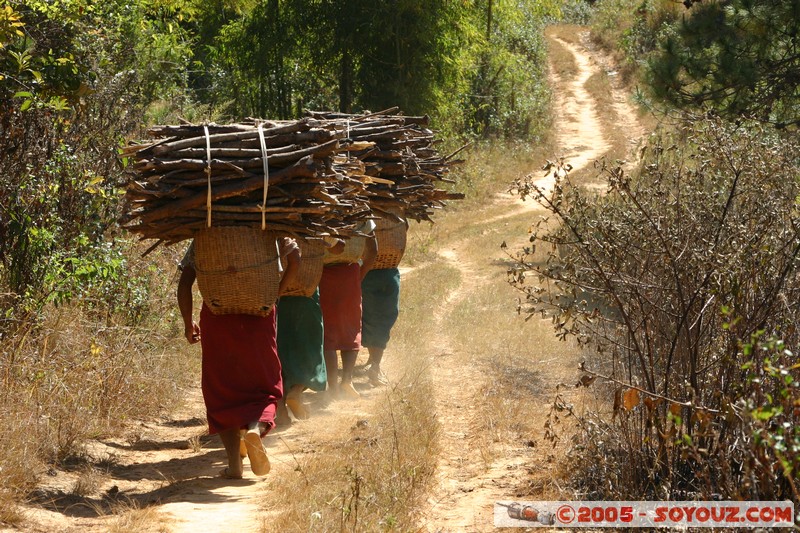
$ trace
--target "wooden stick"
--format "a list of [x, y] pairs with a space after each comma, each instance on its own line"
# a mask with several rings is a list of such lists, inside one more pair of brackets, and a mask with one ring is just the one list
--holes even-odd
[[[151, 149], [155, 155], [164, 155], [178, 149], [202, 146], [205, 145], [205, 136], [198, 136], [164, 143], [156, 146]], [[249, 129], [230, 133], [225, 133], [210, 135], [211, 143], [216, 144], [220, 142], [252, 138], [257, 137], [257, 131], [254, 126]], [[304, 131], [310, 129], [309, 121], [301, 121], [295, 123], [287, 124], [278, 126], [264, 130], [265, 135], [273, 135], [298, 131]]]
[[[204, 205], [206, 200], [205, 193], [200, 193], [178, 200], [167, 205], [157, 207], [139, 217], [142, 222], [147, 223], [177, 214], [179, 212]], [[263, 177], [257, 176], [238, 183], [220, 186], [212, 191], [212, 202], [253, 191], [263, 186]], [[271, 178], [288, 175], [311, 177], [315, 175], [318, 165], [311, 157], [307, 156], [299, 161], [293, 166], [271, 173]], [[278, 190], [277, 186], [273, 188]]]

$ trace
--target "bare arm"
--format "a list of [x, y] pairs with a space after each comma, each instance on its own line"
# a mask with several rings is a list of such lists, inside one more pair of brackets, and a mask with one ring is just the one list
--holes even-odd
[[286, 265], [279, 285], [279, 295], [284, 294], [286, 290], [295, 278], [299, 269], [301, 258], [301, 253], [299, 249], [295, 248], [284, 257]]
[[344, 239], [336, 239], [335, 243], [329, 245], [326, 241], [327, 251], [334, 255], [339, 255], [344, 251], [345, 243]]
[[362, 258], [362, 264], [360, 270], [361, 281], [366, 275], [372, 268], [377, 257], [378, 247], [377, 240], [374, 235], [374, 233], [370, 233], [370, 235], [366, 237], [365, 248]]
[[193, 321], [193, 300], [192, 287], [196, 278], [196, 272], [193, 266], [188, 264], [183, 267], [178, 284], [177, 293], [178, 306], [184, 323], [184, 336], [190, 344], [197, 343], [200, 339], [200, 329], [198, 324]]
[[283, 295], [294, 280], [297, 274], [299, 268], [301, 257], [301, 252], [295, 240], [291, 238], [285, 237], [278, 241], [279, 245], [279, 254], [284, 264], [284, 268], [279, 285], [278, 292], [278, 296]]

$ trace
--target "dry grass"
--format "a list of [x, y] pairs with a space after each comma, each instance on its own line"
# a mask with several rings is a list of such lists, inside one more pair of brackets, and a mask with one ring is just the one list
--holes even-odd
[[95, 494], [100, 488], [106, 476], [99, 470], [90, 465], [86, 465], [81, 470], [78, 477], [75, 482], [72, 489], [72, 494], [78, 496], [86, 497]]
[[271, 483], [265, 504], [274, 516], [264, 526], [264, 531], [376, 531], [384, 529], [413, 530], [417, 512], [435, 469], [438, 425], [433, 413], [431, 384], [427, 374], [428, 354], [418, 346], [420, 339], [427, 338], [434, 333], [429, 313], [430, 303], [438, 300], [454, 282], [453, 272], [441, 265], [427, 265], [403, 281], [402, 301], [403, 317], [394, 330], [390, 351], [403, 356], [407, 373], [395, 379], [370, 414], [356, 421], [345, 417], [328, 422], [340, 426], [326, 428], [339, 437], [315, 448], [315, 453], [298, 457], [295, 472]]
[[483, 382], [474, 401], [485, 406], [471, 423], [475, 439], [472, 445], [478, 448], [485, 462], [489, 463], [505, 452], [505, 446], [544, 445], [542, 435], [547, 409], [555, 394], [555, 388], [563, 375], [574, 375], [573, 383], [577, 378], [574, 361], [576, 349], [572, 344], [558, 341], [554, 336], [551, 323], [535, 318], [527, 321], [515, 311], [519, 295], [506, 281], [506, 271], [511, 261], [499, 246], [505, 241], [511, 253], [527, 243], [528, 227], [539, 214], [531, 213], [508, 218], [490, 226], [473, 225], [456, 229], [454, 236], [463, 239], [459, 257], [464, 263], [469, 264], [484, 281], [471, 287], [463, 299], [453, 306], [444, 323], [453, 342], [453, 350], [464, 363], [476, 366], [483, 375]]
[[598, 117], [611, 147], [606, 157], [612, 161], [618, 159], [623, 160], [628, 157], [629, 145], [628, 133], [618, 126], [621, 122], [615, 110], [611, 81], [606, 71], [602, 70], [592, 75], [587, 81], [585, 86], [590, 95], [597, 103]]
[[115, 504], [110, 511], [102, 514], [111, 515], [111, 517], [104, 521], [104, 525], [106, 533], [128, 533], [132, 532], [143, 533], [168, 533], [172, 531], [170, 521], [161, 513], [153, 507], [146, 507], [142, 508], [134, 501], [122, 501]]
[[[132, 320], [133, 303], [125, 307], [126, 317], [97, 301], [85, 301], [80, 304], [47, 307], [37, 318], [21, 323], [15, 335], [0, 340], [0, 508], [6, 509], [5, 501], [20, 501], [35, 487], [44, 471], [79, 457], [88, 465], [73, 489], [77, 495], [91, 494], [98, 486], [97, 472], [84, 449], [88, 440], [124, 430], [126, 422], [155, 415], [175, 406], [181, 388], [194, 373], [187, 370], [198, 364], [187, 350], [171, 351], [180, 332], [174, 300], [174, 261], [178, 251], [167, 251], [156, 258], [138, 259], [139, 250], [133, 249], [131, 255], [129, 275], [137, 280], [127, 287], [139, 291], [142, 316]], [[3, 523], [14, 519], [3, 516]]]
[[[450, 307], [442, 325], [448, 332], [452, 351], [463, 365], [477, 368], [482, 377], [474, 402], [482, 407], [474, 419], [469, 421], [471, 438], [468, 445], [476, 449], [487, 466], [507, 452], [509, 446], [540, 447], [543, 451], [529, 467], [532, 473], [527, 485], [518, 489], [522, 493], [547, 494], [555, 498], [562, 494], [557, 481], [564, 474], [555, 471], [556, 456], [563, 457], [564, 449], [560, 445], [556, 449], [544, 439], [544, 426], [558, 386], [565, 378], [571, 387], [577, 380], [578, 349], [572, 343], [557, 341], [550, 322], [535, 318], [527, 321], [515, 311], [519, 295], [506, 281], [506, 270], [512, 261], [500, 247], [504, 241], [511, 254], [528, 244], [529, 228], [541, 213], [535, 211], [499, 219], [491, 224], [472, 224], [468, 222], [490, 219], [507, 214], [509, 206], [490, 206], [485, 198], [502, 193], [513, 178], [537, 171], [543, 160], [551, 156], [550, 144], [544, 143], [540, 148], [527, 150], [522, 158], [509, 161], [508, 152], [500, 149], [485, 153], [481, 162], [469, 162], [470, 168], [506, 168], [506, 172], [486, 176], [484, 200], [475, 202], [469, 207], [469, 221], [464, 219], [466, 210], [460, 205], [437, 220], [438, 246], [445, 249], [449, 243], [458, 242], [458, 258], [478, 281], [472, 280], [461, 298]], [[583, 405], [593, 405], [594, 401], [573, 388], [565, 394]]]
[[573, 44], [579, 44], [578, 39], [579, 27], [575, 26], [561, 25], [548, 27], [545, 32], [546, 40], [548, 48], [548, 55], [550, 59], [550, 64], [554, 74], [566, 82], [575, 78], [578, 73], [578, 66], [572, 54], [558, 41], [561, 40]]
[[[552, 140], [548, 137], [540, 140], [536, 145], [523, 141], [486, 142], [475, 145], [468, 150], [463, 164], [454, 168], [453, 177], [458, 183], [457, 190], [466, 194], [465, 200], [451, 203], [448, 210], [437, 215], [436, 225], [440, 232], [447, 226], [447, 222], [453, 216], [457, 217], [471, 213], [476, 209], [485, 208], [490, 204], [492, 196], [506, 191], [511, 181], [516, 177], [540, 168], [545, 154], [551, 154]], [[439, 245], [443, 239], [439, 239]]]

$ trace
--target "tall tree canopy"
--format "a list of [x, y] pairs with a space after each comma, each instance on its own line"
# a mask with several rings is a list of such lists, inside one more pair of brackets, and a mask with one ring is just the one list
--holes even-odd
[[241, 16], [232, 17], [220, 25], [220, 18], [196, 16], [199, 26], [194, 56], [203, 64], [197, 69], [206, 73], [192, 77], [197, 96], [233, 116], [254, 115], [287, 118], [298, 115], [304, 108], [333, 109], [348, 112], [382, 109], [397, 105], [409, 113], [431, 113], [445, 119], [452, 129], [483, 134], [528, 135], [547, 103], [543, 71], [544, 49], [540, 30], [545, 18], [558, 13], [559, 0], [479, 0], [472, 2], [455, 0], [254, 0], [251, 5], [240, 3]]
[[664, 40], [660, 51], [650, 63], [651, 83], [656, 94], [674, 106], [711, 107], [724, 114], [732, 116], [749, 115], [782, 127], [800, 124], [800, 0], [722, 0], [698, 3], [687, 0], [686, 5], [692, 9]]

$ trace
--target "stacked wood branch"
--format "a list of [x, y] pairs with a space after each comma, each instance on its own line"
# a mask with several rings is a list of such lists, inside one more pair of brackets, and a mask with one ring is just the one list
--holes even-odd
[[125, 148], [122, 155], [134, 159], [125, 198], [125, 211], [120, 220], [122, 226], [146, 239], [157, 239], [156, 246], [161, 243], [169, 244], [191, 238], [195, 231], [210, 224], [261, 226], [263, 221], [272, 230], [295, 236], [351, 235], [358, 223], [371, 216], [365, 185], [366, 164], [356, 159], [334, 158], [343, 148], [346, 132], [331, 122], [307, 118], [297, 121], [261, 122], [269, 176], [266, 203], [264, 203], [264, 157], [257, 122], [226, 125], [199, 125], [155, 126], [148, 131], [154, 140]]
[[310, 117], [323, 121], [345, 131], [348, 143], [345, 154], [336, 155], [336, 159], [355, 159], [364, 163], [366, 175], [371, 178], [367, 186], [370, 193], [370, 205], [375, 211], [389, 211], [393, 208], [403, 208], [407, 217], [416, 220], [429, 220], [435, 209], [443, 207], [447, 200], [462, 199], [464, 195], [439, 187], [444, 183], [454, 183], [447, 176], [451, 166], [461, 161], [452, 159], [458, 152], [444, 157], [435, 147], [440, 141], [436, 139], [433, 131], [428, 128], [429, 116], [406, 116], [394, 114], [398, 109], [394, 108], [383, 112], [358, 115], [338, 113], [310, 112]]

